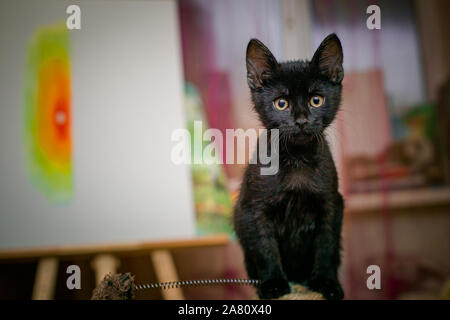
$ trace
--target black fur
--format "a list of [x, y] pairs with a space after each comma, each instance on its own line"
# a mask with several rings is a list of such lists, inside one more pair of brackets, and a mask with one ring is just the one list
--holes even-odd
[[[247, 75], [253, 103], [261, 121], [267, 129], [279, 129], [280, 139], [279, 147], [280, 165], [278, 173], [274, 175], [261, 175], [259, 163], [248, 166], [244, 175], [239, 198], [235, 208], [234, 221], [235, 230], [244, 251], [246, 268], [249, 278], [262, 280], [257, 292], [261, 298], [276, 298], [290, 291], [288, 281], [305, 284], [312, 290], [320, 292], [328, 299], [343, 299], [343, 293], [337, 274], [340, 261], [341, 228], [344, 203], [338, 191], [337, 173], [323, 131], [335, 118], [341, 99], [343, 72], [342, 62], [343, 58], [341, 44], [336, 35], [332, 34], [323, 41], [311, 61], [298, 61], [278, 63], [269, 50], [258, 40], [252, 39], [247, 48]], [[285, 97], [289, 103], [289, 108], [281, 111], [274, 108], [273, 101], [280, 97]], [[325, 97], [324, 104], [316, 109], [308, 101], [314, 93]]]

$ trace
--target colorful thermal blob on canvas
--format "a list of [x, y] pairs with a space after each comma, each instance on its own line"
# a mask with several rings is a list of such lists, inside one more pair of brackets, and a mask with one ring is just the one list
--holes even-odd
[[70, 200], [73, 192], [72, 177], [72, 169], [71, 104], [69, 46], [69, 32], [63, 23], [52, 26], [40, 28], [31, 39], [25, 69], [25, 102], [24, 106], [25, 122], [25, 151], [30, 177], [34, 184], [47, 198], [51, 202], [66, 202]]

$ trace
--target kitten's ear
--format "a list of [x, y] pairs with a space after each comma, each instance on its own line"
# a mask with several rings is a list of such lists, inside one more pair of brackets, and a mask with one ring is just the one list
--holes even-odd
[[322, 42], [319, 47], [316, 51], [310, 63], [314, 65], [319, 69], [321, 73], [328, 77], [333, 82], [337, 83], [341, 83], [343, 79], [344, 75], [343, 62], [343, 53], [341, 43], [338, 37], [334, 33], [327, 36]]
[[264, 83], [271, 75], [273, 70], [276, 68], [278, 64], [275, 58], [267, 47], [263, 43], [256, 39], [251, 39], [247, 47], [246, 55], [247, 77], [248, 84], [251, 89], [257, 89], [262, 87]]

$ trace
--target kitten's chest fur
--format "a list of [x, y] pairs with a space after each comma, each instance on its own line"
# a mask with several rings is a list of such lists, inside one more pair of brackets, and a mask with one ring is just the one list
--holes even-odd
[[284, 193], [281, 200], [277, 205], [268, 207], [268, 214], [270, 215], [275, 227], [277, 238], [281, 241], [287, 240], [296, 242], [296, 239], [308, 234], [312, 235], [320, 221], [318, 215], [314, 212], [315, 207], [321, 204], [318, 202], [314, 205], [316, 197], [309, 194], [304, 194], [292, 191]]
[[325, 207], [330, 195], [336, 193], [335, 174], [335, 167], [327, 146], [325, 152], [320, 154], [312, 155], [307, 159], [300, 157], [292, 161], [286, 161], [281, 164], [279, 173], [277, 179], [278, 188], [274, 194], [273, 201], [266, 209], [266, 213], [273, 222], [277, 237], [280, 243], [288, 242], [290, 247], [294, 247], [298, 248], [300, 244], [304, 245], [310, 242], [314, 238], [316, 231], [321, 223], [323, 216], [326, 211]]
[[299, 238], [303, 234], [313, 233], [320, 221], [320, 210], [318, 210], [324, 200], [321, 195], [321, 185], [314, 168], [304, 167], [294, 168], [285, 169], [280, 178], [279, 183], [280, 187], [272, 205], [267, 207], [267, 213], [271, 218], [274, 223], [279, 240], [288, 240], [293, 241]]

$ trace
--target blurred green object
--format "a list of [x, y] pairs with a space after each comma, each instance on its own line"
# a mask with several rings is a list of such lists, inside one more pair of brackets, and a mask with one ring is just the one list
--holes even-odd
[[404, 122], [411, 130], [415, 131], [425, 137], [432, 141], [435, 141], [437, 135], [436, 130], [436, 108], [434, 104], [430, 103], [425, 103], [420, 105], [415, 106], [406, 112], [402, 117]]
[[[195, 205], [197, 234], [202, 235], [222, 233], [232, 234], [233, 231], [231, 221], [231, 217], [233, 206], [230, 194], [226, 187], [226, 177], [222, 164], [217, 164], [215, 160], [212, 164], [206, 164], [203, 160], [201, 164], [194, 164], [194, 156], [202, 157], [204, 148], [212, 142], [208, 141], [203, 141], [201, 150], [194, 150], [194, 121], [202, 121], [202, 137], [205, 130], [208, 130], [208, 123], [203, 111], [203, 106], [200, 95], [194, 86], [189, 83], [185, 83], [185, 105], [187, 124], [187, 128], [191, 137], [191, 169], [193, 181], [194, 199]], [[210, 157], [216, 157], [222, 155], [214, 155]], [[202, 154], [195, 154], [196, 151]]]

